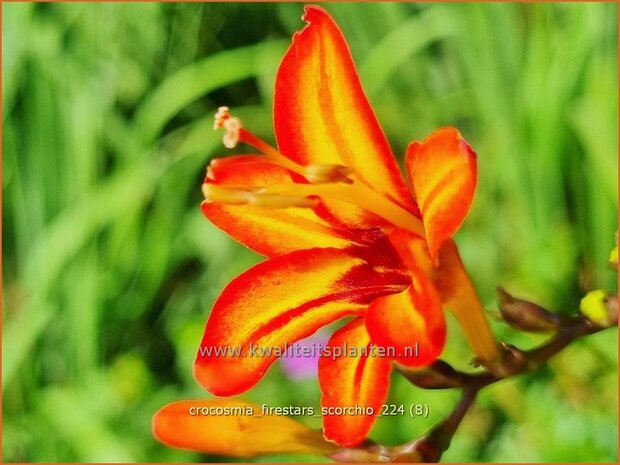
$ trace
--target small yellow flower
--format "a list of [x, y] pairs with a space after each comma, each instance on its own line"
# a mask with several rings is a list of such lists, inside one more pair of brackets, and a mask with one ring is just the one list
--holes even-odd
[[606, 292], [600, 289], [598, 290], [591, 291], [581, 299], [580, 306], [580, 312], [590, 320], [595, 323], [602, 326], [608, 326], [608, 312], [605, 304], [608, 296]]

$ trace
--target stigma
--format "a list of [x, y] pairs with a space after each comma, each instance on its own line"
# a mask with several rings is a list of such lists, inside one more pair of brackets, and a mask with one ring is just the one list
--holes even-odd
[[281, 154], [278, 150], [251, 133], [244, 129], [239, 118], [231, 116], [229, 107], [221, 105], [215, 115], [214, 124], [214, 129], [224, 129], [224, 133], [222, 141], [226, 148], [234, 148], [241, 142], [248, 144], [260, 150], [271, 163], [281, 166], [304, 177], [310, 184], [316, 184], [336, 182], [353, 183], [353, 180], [348, 177], [353, 172], [350, 168], [343, 165], [333, 164], [313, 164], [305, 166], [296, 163]]

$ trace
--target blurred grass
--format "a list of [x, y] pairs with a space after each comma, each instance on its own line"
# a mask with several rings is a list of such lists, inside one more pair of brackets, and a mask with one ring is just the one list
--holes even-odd
[[[300, 28], [301, 4], [22, 4], [3, 5], [3, 461], [173, 461], [222, 460], [165, 448], [150, 438], [150, 417], [162, 404], [176, 399], [207, 396], [191, 378], [190, 366], [211, 304], [228, 280], [260, 259], [230, 240], [199, 215], [200, 181], [209, 158], [225, 152], [211, 126], [214, 109], [222, 104], [232, 105], [247, 125], [272, 141], [270, 117], [275, 71], [292, 33]], [[396, 152], [442, 125], [457, 125], [479, 154], [479, 185], [474, 208], [457, 241], [484, 299], [492, 308], [497, 284], [563, 312], [573, 312], [583, 292], [599, 287], [615, 290], [616, 275], [605, 267], [617, 223], [617, 13], [615, 4], [466, 4], [339, 3], [326, 5], [344, 30], [369, 95]], [[452, 461], [617, 461], [617, 335], [612, 330], [577, 344], [536, 374], [492, 387], [466, 421], [445, 458]], [[373, 437], [386, 443], [399, 443], [423, 432], [451, 408], [455, 393], [416, 390], [394, 378], [391, 402], [430, 404], [430, 419], [383, 418], [373, 431]], [[317, 381], [289, 381], [277, 364], [246, 398], [269, 404], [318, 405]], [[469, 356], [456, 327], [445, 357], [465, 363]], [[528, 347], [541, 338], [518, 336], [496, 325], [502, 338]], [[269, 460], [300, 460], [304, 457], [277, 456]], [[300, 419], [318, 428], [317, 419]]]

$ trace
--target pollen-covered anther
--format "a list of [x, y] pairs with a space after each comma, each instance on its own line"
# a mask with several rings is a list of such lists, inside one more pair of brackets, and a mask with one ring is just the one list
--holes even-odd
[[225, 131], [223, 138], [223, 143], [226, 148], [233, 148], [238, 144], [240, 137], [240, 131], [242, 128], [241, 122], [238, 118], [230, 116], [229, 107], [223, 106], [218, 108], [218, 110], [215, 115], [214, 124], [214, 129], [219, 129], [223, 128]]
[[239, 141], [240, 135], [240, 131], [242, 127], [239, 119], [235, 117], [230, 117], [224, 121], [223, 126], [225, 133], [222, 140], [225, 147], [230, 149], [235, 147]]
[[229, 111], [229, 107], [225, 106], [221, 106], [216, 113], [214, 119], [214, 124], [213, 128], [215, 129], [219, 129], [223, 127], [224, 122], [230, 117]]
[[316, 184], [337, 182], [341, 182], [349, 184], [353, 183], [353, 180], [348, 177], [354, 172], [351, 168], [343, 165], [335, 164], [312, 164], [305, 167], [304, 172], [304, 177], [311, 183]]

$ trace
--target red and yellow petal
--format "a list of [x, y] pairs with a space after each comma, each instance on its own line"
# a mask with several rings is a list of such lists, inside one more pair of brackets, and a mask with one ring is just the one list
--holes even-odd
[[419, 270], [430, 277], [434, 271], [430, 257], [426, 240], [420, 236], [402, 228], [393, 228], [386, 233], [387, 238], [402, 262], [407, 268], [416, 272]]
[[[267, 260], [255, 266], [233, 280], [224, 290], [216, 302], [206, 326], [200, 349], [194, 365], [195, 378], [211, 393], [224, 396], [238, 394], [254, 386], [289, 343], [311, 335], [321, 327], [347, 315], [362, 312], [372, 300], [379, 296], [402, 291], [409, 283], [409, 277], [399, 272], [377, 270], [359, 257], [339, 249], [309, 249]], [[236, 354], [228, 349], [241, 351]]]
[[443, 313], [441, 300], [432, 283], [421, 271], [413, 270], [412, 275], [412, 283], [410, 287], [401, 293], [383, 296], [378, 298], [370, 305], [366, 315], [366, 324], [368, 332], [373, 342], [386, 350], [387, 354], [393, 353], [398, 361], [406, 365], [414, 367], [426, 366], [434, 362], [439, 356], [444, 348], [446, 337], [446, 325]]
[[456, 232], [464, 220], [472, 203], [477, 181], [477, 166], [475, 153], [456, 129], [447, 127], [438, 130], [420, 142], [414, 142], [409, 145], [406, 156], [406, 169], [421, 212], [431, 256], [435, 262], [440, 246]]
[[[279, 415], [262, 415], [261, 406], [235, 399], [209, 399], [207, 400], [189, 400], [174, 402], [163, 407], [154, 416], [152, 422], [153, 434], [161, 442], [167, 446], [197, 451], [209, 454], [243, 457], [252, 457], [266, 454], [289, 453], [313, 453], [326, 454], [334, 451], [335, 447], [324, 440], [320, 431], [313, 430], [290, 418]], [[228, 414], [208, 414], [217, 410], [232, 412]]]
[[[381, 411], [383, 405], [388, 396], [391, 368], [390, 359], [372, 355], [371, 342], [363, 318], [358, 318], [350, 322], [334, 333], [319, 361], [319, 381], [322, 393], [321, 403], [323, 412], [324, 437], [344, 447], [354, 447], [365, 439]], [[351, 409], [348, 414], [338, 409]], [[359, 408], [365, 409], [359, 414]]]
[[[355, 171], [357, 179], [411, 211], [416, 211], [385, 136], [363, 90], [348, 46], [339, 28], [330, 16], [319, 6], [306, 7], [304, 19], [308, 24], [303, 30], [297, 33], [281, 64], [277, 75], [274, 102], [274, 126], [279, 149], [284, 155], [301, 164], [342, 164], [350, 167]], [[353, 215], [362, 216], [355, 221], [363, 225], [365, 212], [352, 208], [347, 204], [330, 205], [331, 215], [340, 216], [339, 209], [345, 218]]]
[[[344, 232], [336, 230], [314, 213], [311, 209], [294, 207], [274, 209], [269, 209], [251, 205], [230, 205], [207, 201], [202, 202], [201, 209], [204, 215], [214, 224], [239, 242], [262, 255], [273, 256], [315, 247], [325, 247], [344, 248], [353, 244], [354, 240]], [[217, 159], [211, 162], [205, 182], [225, 186], [243, 188], [293, 183], [290, 172], [282, 167], [266, 162], [264, 157], [253, 155], [242, 155]]]

